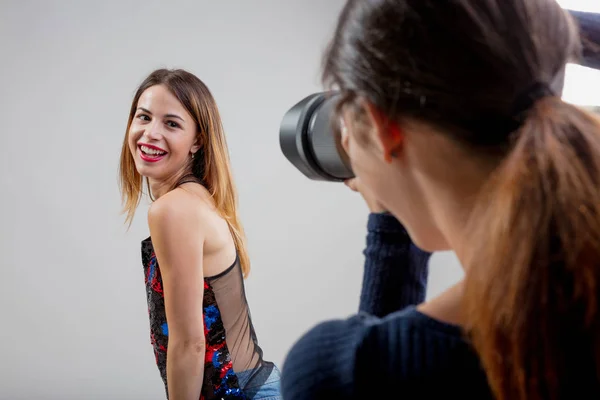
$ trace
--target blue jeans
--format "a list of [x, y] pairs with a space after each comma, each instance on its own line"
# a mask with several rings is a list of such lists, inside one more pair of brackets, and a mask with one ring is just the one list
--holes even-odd
[[245, 392], [251, 400], [280, 400], [282, 399], [280, 391], [280, 371], [275, 365], [263, 384], [257, 387], [251, 387], [253, 386], [246, 387], [246, 383], [250, 378], [254, 372], [253, 370], [243, 371], [236, 374], [241, 387], [243, 387]]

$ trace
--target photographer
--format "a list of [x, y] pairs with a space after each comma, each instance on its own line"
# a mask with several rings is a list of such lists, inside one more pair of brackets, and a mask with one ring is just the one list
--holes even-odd
[[[600, 185], [600, 123], [597, 117], [560, 99], [566, 64], [583, 56], [577, 22], [553, 0], [349, 0], [345, 5], [325, 57], [323, 79], [342, 94], [337, 116], [341, 121], [343, 143], [357, 178], [347, 184], [362, 194], [370, 208], [361, 313], [348, 319], [325, 322], [308, 331], [291, 349], [283, 368], [282, 389], [285, 400], [312, 399], [446, 398], [547, 399], [600, 398]], [[436, 298], [424, 303], [429, 251], [454, 250], [465, 270], [465, 279]]]

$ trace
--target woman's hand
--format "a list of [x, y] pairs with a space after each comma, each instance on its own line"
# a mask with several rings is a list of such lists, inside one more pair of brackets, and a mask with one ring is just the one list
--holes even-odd
[[375, 198], [371, 192], [369, 192], [367, 188], [362, 185], [359, 178], [355, 177], [347, 180], [343, 183], [352, 190], [361, 194], [367, 204], [369, 210], [373, 213], [383, 213], [387, 211]]

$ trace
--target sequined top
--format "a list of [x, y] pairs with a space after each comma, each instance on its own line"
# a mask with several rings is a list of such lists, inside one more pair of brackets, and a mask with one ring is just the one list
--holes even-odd
[[[256, 387], [261, 385], [267, 375], [264, 370], [272, 369], [273, 364], [263, 360], [262, 351], [258, 344], [252, 323], [246, 299], [242, 272], [238, 258], [230, 267], [219, 275], [204, 279], [203, 311], [204, 331], [206, 343], [204, 375], [200, 400], [224, 399], [229, 400], [249, 398], [243, 387]], [[151, 239], [142, 241], [142, 259], [144, 270], [150, 325], [150, 336], [158, 369], [163, 380], [168, 398], [168, 386], [166, 368], [169, 333], [165, 310], [162, 277]], [[251, 371], [250, 377], [241, 382], [236, 374], [243, 371]]]

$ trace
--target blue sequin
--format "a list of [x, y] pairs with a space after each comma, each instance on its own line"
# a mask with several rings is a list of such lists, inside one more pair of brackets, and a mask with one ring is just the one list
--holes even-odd
[[246, 398], [245, 397], [241, 390], [236, 388], [237, 389], [228, 389], [225, 391], [225, 395], [230, 396], [234, 395], [237, 396], [241, 396], [242, 398]]
[[163, 335], [168, 336], [168, 324], [166, 322], [161, 325], [161, 328]]
[[228, 380], [230, 380], [235, 374], [233, 370], [231, 369], [227, 371], [220, 384], [226, 387], [228, 386]]
[[156, 256], [153, 255], [151, 258], [150, 262], [150, 266], [148, 276], [148, 282], [151, 282], [154, 276], [154, 273], [157, 262], [157, 260]]
[[212, 325], [216, 322], [219, 317], [219, 311], [215, 305], [210, 305], [204, 308], [204, 322], [206, 326], [206, 328], [210, 330]]
[[221, 355], [221, 351], [215, 351], [213, 355], [212, 360], [213, 365], [217, 368], [220, 368], [222, 365], [222, 363], [218, 360]]

